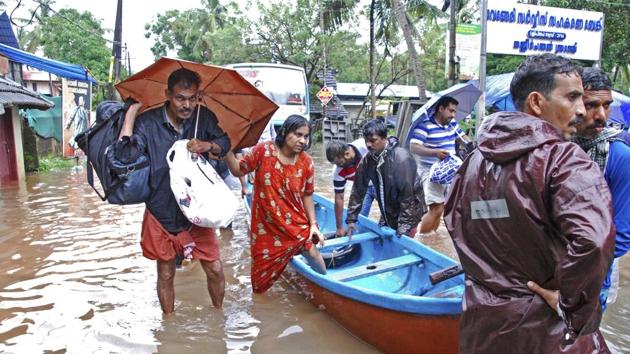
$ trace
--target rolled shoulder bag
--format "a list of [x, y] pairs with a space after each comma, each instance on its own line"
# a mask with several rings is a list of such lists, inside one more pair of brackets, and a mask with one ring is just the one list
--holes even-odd
[[170, 183], [172, 191], [180, 209], [190, 222], [200, 227], [219, 228], [228, 226], [232, 221], [239, 203], [236, 197], [210, 163], [202, 155], [191, 153], [186, 146], [189, 140], [183, 139], [175, 142], [168, 152], [166, 156], [170, 171]]

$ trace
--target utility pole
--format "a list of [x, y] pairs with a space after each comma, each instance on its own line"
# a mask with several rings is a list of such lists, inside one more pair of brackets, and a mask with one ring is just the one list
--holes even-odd
[[114, 33], [114, 38], [112, 52], [112, 56], [114, 59], [114, 82], [120, 82], [121, 59], [122, 39], [122, 0], [118, 0], [116, 17]]
[[485, 98], [486, 74], [487, 40], [487, 0], [480, 0], [481, 22], [481, 46], [480, 63], [479, 84], [479, 88], [482, 92], [480, 97], [479, 97], [477, 114], [475, 124], [475, 138], [477, 134], [485, 113]]
[[458, 0], [450, 0], [450, 13], [449, 36], [449, 61], [448, 84], [449, 86], [453, 86], [457, 82], [457, 77], [455, 57], [456, 43], [456, 32], [457, 20]]
[[130, 76], [132, 75], [130, 60], [130, 55], [129, 50], [126, 42], [125, 44], [125, 48], [127, 63], [127, 75]]
[[112, 55], [110, 60], [109, 77], [108, 83], [104, 86], [106, 91], [105, 95], [110, 100], [117, 100], [118, 98], [117, 94], [114, 88], [114, 84], [120, 81], [121, 54], [122, 24], [122, 0], [118, 0], [113, 42], [112, 47]]

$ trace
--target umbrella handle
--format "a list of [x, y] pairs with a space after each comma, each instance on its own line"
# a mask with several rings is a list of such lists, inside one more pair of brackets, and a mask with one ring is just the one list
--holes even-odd
[[195, 127], [194, 137], [195, 139], [197, 138], [198, 124], [199, 123], [200, 107], [201, 106], [198, 102], [197, 111]]

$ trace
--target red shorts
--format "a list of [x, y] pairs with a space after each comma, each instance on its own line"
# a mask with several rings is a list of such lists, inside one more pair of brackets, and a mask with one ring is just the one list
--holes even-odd
[[193, 225], [189, 231], [183, 231], [174, 235], [165, 230], [156, 218], [147, 210], [145, 210], [142, 227], [141, 238], [141, 246], [144, 257], [153, 260], [169, 261], [175, 258], [177, 254], [182, 255], [184, 246], [194, 241], [195, 246], [192, 252], [193, 259], [198, 259], [212, 262], [220, 259], [219, 243], [213, 228], [204, 228]]

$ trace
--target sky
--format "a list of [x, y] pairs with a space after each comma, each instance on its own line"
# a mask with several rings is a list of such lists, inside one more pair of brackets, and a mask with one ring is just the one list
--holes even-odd
[[[122, 42], [127, 44], [130, 55], [132, 72], [137, 72], [154, 62], [153, 54], [150, 50], [154, 40], [145, 38], [145, 24], [152, 22], [158, 14], [164, 13], [168, 10], [176, 8], [181, 11], [193, 8], [202, 8], [201, 0], [123, 0], [123, 17]], [[113, 41], [113, 30], [115, 23], [117, 0], [57, 0], [51, 6], [53, 10], [57, 11], [63, 8], [73, 8], [79, 11], [89, 11], [96, 17], [101, 19], [103, 28], [111, 30], [105, 37]], [[22, 0], [21, 4], [24, 9], [30, 9], [35, 8], [36, 4], [35, 0]], [[7, 14], [18, 4], [16, 0], [6, 2]], [[436, 6], [441, 6], [442, 0], [428, 0]], [[237, 3], [241, 4], [242, 10], [247, 0], [238, 0]], [[365, 33], [368, 27], [366, 23], [360, 26], [362, 30], [365, 26], [365, 31], [359, 31]], [[20, 11], [19, 13], [23, 18], [25, 11]]]
[[[202, 7], [201, 0], [150, 0], [123, 0], [123, 17], [122, 42], [127, 44], [129, 51], [132, 71], [136, 72], [149, 65], [155, 60], [150, 49], [153, 43], [152, 39], [146, 39], [144, 25], [155, 19], [157, 15], [175, 8], [182, 11], [192, 8]], [[89, 11], [102, 20], [103, 27], [111, 30], [106, 38], [113, 40], [113, 31], [115, 24], [117, 5], [117, 0], [98, 0], [94, 1], [78, 0], [56, 0], [52, 8], [57, 11], [62, 8], [72, 8], [82, 11]]]

